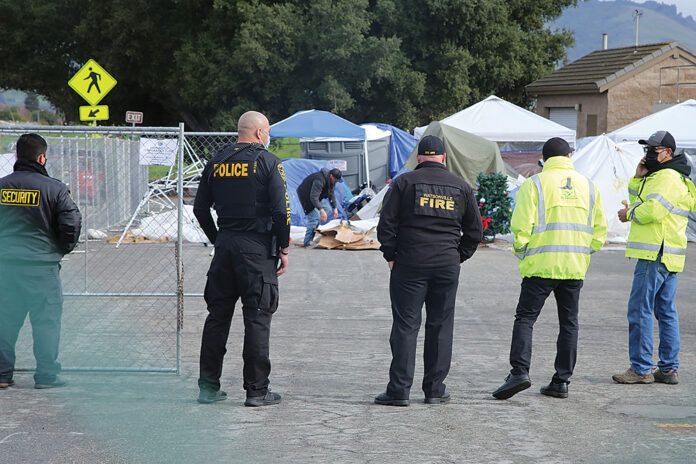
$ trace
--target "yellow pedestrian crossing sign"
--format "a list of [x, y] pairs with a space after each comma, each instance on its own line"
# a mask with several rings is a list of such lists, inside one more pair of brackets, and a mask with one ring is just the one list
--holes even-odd
[[101, 105], [99, 106], [79, 106], [80, 120], [83, 121], [109, 120], [109, 107], [106, 105]]
[[92, 58], [68, 81], [68, 85], [72, 88], [86, 101], [92, 106], [96, 105], [116, 85], [117, 81]]

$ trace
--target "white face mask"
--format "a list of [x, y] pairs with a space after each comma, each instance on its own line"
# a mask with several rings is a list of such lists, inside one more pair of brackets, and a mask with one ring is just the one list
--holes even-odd
[[263, 130], [261, 131], [267, 134], [267, 140], [265, 144], [263, 145], [265, 150], [269, 150], [268, 149], [270, 145], [270, 133]]

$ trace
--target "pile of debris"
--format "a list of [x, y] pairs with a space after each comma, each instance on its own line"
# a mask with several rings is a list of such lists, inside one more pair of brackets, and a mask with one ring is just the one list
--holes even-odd
[[317, 248], [329, 249], [358, 250], [379, 249], [380, 245], [378, 241], [368, 236], [376, 229], [374, 227], [364, 230], [351, 226], [350, 222], [342, 221], [337, 225], [329, 227], [321, 227], [317, 230], [321, 235]]
[[[170, 243], [169, 237], [165, 236], [160, 238], [152, 239], [142, 235], [135, 235], [132, 231], [127, 231], [123, 237], [122, 244], [157, 244]], [[107, 239], [107, 244], [117, 244], [122, 235], [117, 235], [111, 237]]]

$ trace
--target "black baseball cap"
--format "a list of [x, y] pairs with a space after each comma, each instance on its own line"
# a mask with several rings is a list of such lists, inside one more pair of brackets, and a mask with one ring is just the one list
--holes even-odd
[[638, 143], [643, 145], [647, 145], [652, 147], [656, 147], [660, 146], [668, 148], [671, 148], [673, 152], [676, 150], [676, 143], [674, 137], [667, 131], [661, 130], [652, 134], [647, 140], [643, 139], [639, 140]]
[[545, 160], [551, 157], [558, 156], [565, 156], [572, 152], [573, 150], [565, 140], [561, 138], [557, 137], [553, 137], [545, 142], [543, 146], [542, 151], [543, 159]]
[[342, 174], [340, 170], [336, 168], [330, 170], [330, 174], [338, 181], [341, 182], [343, 182], [342, 178]]
[[441, 155], [445, 153], [445, 149], [443, 143], [437, 136], [427, 135], [420, 140], [418, 147], [418, 155], [423, 156], [432, 156]]

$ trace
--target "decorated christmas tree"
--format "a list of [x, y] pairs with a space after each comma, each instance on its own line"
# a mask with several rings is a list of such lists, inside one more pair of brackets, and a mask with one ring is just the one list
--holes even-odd
[[481, 173], [477, 176], [477, 182], [479, 187], [476, 195], [478, 202], [480, 212], [483, 222], [483, 233], [485, 242], [493, 239], [496, 234], [505, 234], [510, 232], [511, 205], [511, 201], [507, 191], [507, 180], [505, 175], [499, 173], [488, 175]]

